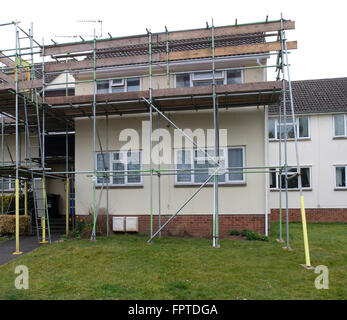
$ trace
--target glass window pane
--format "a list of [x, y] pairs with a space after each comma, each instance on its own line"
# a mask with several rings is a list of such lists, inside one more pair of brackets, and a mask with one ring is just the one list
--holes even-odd
[[[294, 137], [294, 126], [291, 124], [287, 124], [286, 128], [287, 130], [287, 139], [293, 139]], [[281, 138], [284, 139], [285, 137], [285, 125], [282, 124], [277, 126], [277, 137], [279, 137], [280, 135], [280, 128], [281, 126]]]
[[242, 77], [241, 70], [230, 70], [228, 71], [227, 72], [227, 84], [231, 84], [242, 83]]
[[[140, 152], [129, 152], [131, 151], [127, 152], [128, 164], [128, 170], [141, 170], [141, 156]], [[129, 172], [127, 175], [128, 181], [126, 182], [131, 183], [140, 183], [141, 181], [141, 173], [139, 172]]]
[[[190, 170], [191, 168], [191, 151], [187, 150], [179, 150], [177, 153], [177, 169], [183, 169]], [[191, 173], [190, 171], [186, 173], [186, 174], [178, 172], [177, 178], [177, 182], [191, 182]]]
[[[108, 171], [110, 168], [110, 162], [109, 164], [110, 159], [109, 154], [105, 153], [98, 153], [97, 156], [97, 170], [104, 171]], [[97, 183], [103, 184], [102, 183], [110, 182], [109, 178], [103, 177], [103, 173], [98, 173], [97, 179]]]
[[112, 87], [112, 93], [117, 93], [124, 92], [125, 89], [124, 86], [119, 86], [121, 87]]
[[[288, 169], [287, 179], [288, 185], [288, 189], [294, 189], [298, 188], [298, 179], [297, 175], [295, 176], [294, 176], [297, 171], [296, 168], [290, 168], [292, 169]], [[285, 173], [283, 170], [281, 178], [282, 187], [284, 190], [285, 186], [285, 182], [286, 180]]]
[[238, 181], [243, 180], [243, 173], [238, 171], [242, 171], [243, 163], [243, 149], [241, 148], [235, 149], [237, 148], [232, 148], [234, 149], [228, 149], [228, 166], [231, 168], [236, 167], [238, 168], [234, 170], [239, 172], [235, 173], [229, 173], [229, 180], [232, 181]]
[[336, 167], [336, 187], [346, 187], [346, 168], [344, 167]]
[[[194, 81], [193, 84], [194, 87], [199, 86], [206, 86], [211, 85], [213, 84], [213, 80], [205, 80], [203, 81]], [[224, 84], [223, 80], [216, 80], [216, 84], [219, 85]]]
[[277, 188], [276, 180], [277, 172], [276, 174], [276, 169], [270, 169], [271, 173], [270, 171], [270, 188]]
[[176, 88], [189, 87], [190, 87], [190, 74], [188, 73], [184, 74], [177, 74], [176, 77]]
[[308, 126], [308, 118], [306, 117], [302, 117], [304, 118], [299, 118], [299, 137], [309, 137]]
[[[193, 80], [206, 79], [213, 79], [213, 72], [195, 72], [193, 78]], [[216, 72], [215, 73], [215, 79], [218, 79], [223, 78], [223, 73], [222, 71], [218, 71]]]
[[302, 187], [305, 188], [309, 188], [311, 187], [310, 180], [310, 168], [301, 168], [301, 173]]
[[208, 168], [213, 167], [207, 160], [203, 161], [196, 161], [195, 159], [194, 164], [194, 169], [198, 169], [199, 170], [195, 171], [194, 178], [194, 182], [197, 183], [202, 183], [206, 181], [209, 176]]
[[271, 119], [269, 119], [268, 124], [269, 135], [269, 139], [273, 139], [277, 138], [275, 136], [275, 120]]
[[108, 93], [109, 93], [109, 81], [100, 81], [102, 82], [97, 82], [97, 93], [101, 94]]
[[[124, 173], [125, 167], [123, 163], [113, 163], [113, 170], [114, 172], [112, 173], [113, 177], [113, 184], [124, 184], [125, 182], [125, 178]], [[117, 175], [117, 173], [120, 174], [122, 175]]]
[[129, 78], [131, 79], [127, 79], [127, 91], [129, 92], [140, 91], [140, 78]]
[[345, 119], [344, 115], [335, 115], [334, 118], [334, 124], [335, 132], [335, 136], [344, 136], [345, 134]]

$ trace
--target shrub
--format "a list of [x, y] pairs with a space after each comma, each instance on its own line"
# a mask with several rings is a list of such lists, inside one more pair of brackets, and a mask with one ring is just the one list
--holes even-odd
[[[14, 235], [15, 233], [15, 224], [16, 220], [15, 219], [15, 215], [0, 215], [0, 234], [1, 236], [8, 235]], [[21, 215], [20, 217], [19, 215], [19, 231], [20, 235], [26, 235], [29, 233], [30, 227], [30, 217]]]
[[235, 229], [234, 229], [228, 233], [231, 235], [238, 236], [240, 235], [240, 232]]
[[268, 237], [266, 235], [260, 236], [259, 233], [251, 231], [251, 230], [246, 229], [242, 231], [242, 235], [246, 237], [247, 240], [253, 240], [268, 241]]

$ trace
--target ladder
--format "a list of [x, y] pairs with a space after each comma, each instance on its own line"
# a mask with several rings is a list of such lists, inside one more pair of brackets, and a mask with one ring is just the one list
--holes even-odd
[[35, 212], [36, 223], [37, 229], [38, 239], [40, 243], [51, 243], [51, 238], [49, 220], [47, 200], [45, 184], [45, 180], [42, 178], [33, 178], [33, 192]]

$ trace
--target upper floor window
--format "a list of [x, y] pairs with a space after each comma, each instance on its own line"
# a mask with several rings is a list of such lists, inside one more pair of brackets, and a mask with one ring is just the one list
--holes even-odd
[[287, 138], [288, 139], [294, 139], [294, 127], [296, 126], [297, 133], [298, 135], [298, 139], [306, 139], [310, 137], [309, 118], [307, 117], [301, 117], [297, 118], [294, 125], [291, 118], [287, 117], [286, 122], [282, 118], [280, 123], [278, 119], [268, 119], [269, 140], [275, 140], [279, 139], [281, 133], [281, 139]]
[[[285, 187], [285, 173], [283, 170], [280, 174], [277, 169], [270, 169], [270, 189], [279, 189], [280, 183], [283, 190]], [[300, 170], [301, 174], [302, 186], [303, 189], [310, 189], [311, 187], [311, 168], [309, 167], [301, 167]], [[287, 175], [288, 189], [298, 189], [298, 181], [297, 168], [289, 168], [288, 171]]]
[[[183, 150], [176, 150], [175, 159], [176, 169], [183, 170], [176, 175], [176, 184], [200, 184], [206, 181], [210, 174], [209, 169], [215, 167], [215, 165], [205, 153], [196, 149], [185, 149]], [[219, 151], [219, 158], [221, 167], [226, 169], [226, 172], [217, 176], [220, 184], [243, 184], [246, 182], [245, 175], [243, 171], [243, 168], [245, 164], [245, 147], [230, 147], [228, 148], [221, 148]], [[206, 149], [206, 151], [210, 157], [214, 157], [214, 149]], [[232, 168], [236, 168], [233, 172]], [[209, 182], [212, 183], [212, 178]]]
[[334, 122], [334, 137], [347, 137], [347, 115], [345, 114], [338, 114], [340, 115], [335, 115], [333, 116]]
[[122, 79], [117, 79], [101, 81], [97, 82], [97, 92], [98, 94], [109, 93], [128, 92], [139, 91], [141, 90], [140, 83], [140, 78], [136, 77], [132, 78]]
[[101, 186], [103, 182], [104, 184], [108, 182], [112, 186], [142, 185], [142, 177], [140, 171], [142, 167], [141, 156], [141, 151], [115, 151], [117, 152], [101, 153], [97, 153], [97, 171], [107, 171], [108, 174], [98, 173], [97, 180], [97, 185]]
[[[188, 87], [203, 86], [213, 85], [213, 72], [194, 72], [192, 73], [186, 73], [176, 74], [176, 88]], [[218, 71], [215, 72], [215, 80], [217, 85], [224, 84], [228, 84], [243, 83], [243, 73], [241, 69], [234, 69], [236, 70]]]
[[339, 188], [346, 189], [347, 187], [346, 174], [347, 170], [347, 166], [335, 166], [335, 188]]

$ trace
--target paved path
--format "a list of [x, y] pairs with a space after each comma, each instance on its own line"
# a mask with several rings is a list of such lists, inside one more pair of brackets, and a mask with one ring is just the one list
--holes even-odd
[[[28, 236], [24, 237], [20, 237], [20, 251], [24, 253], [21, 255], [12, 255], [15, 250], [15, 239], [12, 239], [0, 242], [0, 266], [8, 262], [29, 252], [30, 252], [35, 249], [42, 245], [38, 243], [37, 236]], [[55, 241], [59, 239], [60, 235], [56, 234], [51, 234], [51, 242]]]

